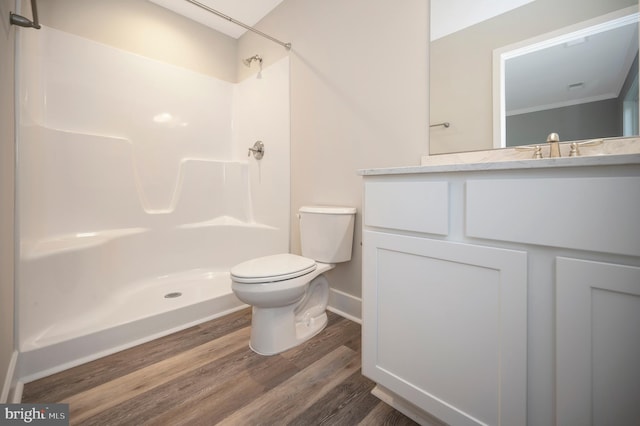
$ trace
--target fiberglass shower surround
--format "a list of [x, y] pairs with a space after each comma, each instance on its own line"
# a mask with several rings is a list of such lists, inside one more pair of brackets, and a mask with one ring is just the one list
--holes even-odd
[[[20, 88], [18, 151], [20, 238], [18, 325], [19, 350], [23, 355], [23, 375], [27, 376], [106, 351], [242, 307], [231, 291], [228, 271], [232, 265], [254, 257], [289, 251], [289, 70], [288, 57], [262, 70], [260, 79], [253, 77], [234, 84], [107, 46], [44, 26], [40, 31], [22, 32], [18, 55]], [[269, 154], [259, 161], [247, 157], [247, 148], [262, 139]]]

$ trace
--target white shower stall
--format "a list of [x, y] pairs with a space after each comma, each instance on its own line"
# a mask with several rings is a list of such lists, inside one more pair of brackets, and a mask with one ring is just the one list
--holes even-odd
[[[32, 379], [238, 309], [243, 306], [232, 294], [228, 269], [235, 264], [254, 257], [289, 251], [290, 208], [289, 61], [286, 57], [236, 84], [118, 49], [45, 26], [39, 31], [21, 31], [17, 61], [18, 171], [19, 262], [17, 281], [17, 330], [21, 377]], [[258, 139], [265, 144], [265, 156], [258, 161], [247, 151]]]

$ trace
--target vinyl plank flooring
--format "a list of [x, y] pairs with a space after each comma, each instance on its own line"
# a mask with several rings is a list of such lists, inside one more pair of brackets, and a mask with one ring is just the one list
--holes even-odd
[[293, 418], [298, 416], [317, 400], [359, 368], [358, 354], [348, 348], [341, 346], [314, 363], [279, 386], [264, 394], [222, 421], [220, 425], [279, 424], [287, 424]]
[[358, 426], [411, 426], [416, 424], [415, 422], [401, 413], [384, 403], [379, 403], [360, 423], [359, 421]]
[[67, 397], [107, 382], [115, 378], [129, 373], [185, 351], [239, 329], [249, 327], [251, 322], [251, 309], [245, 309], [225, 316], [224, 320], [220, 319], [209, 321], [149, 342], [119, 352], [30, 383], [25, 388], [23, 394], [23, 401], [44, 401], [48, 402], [59, 401]]
[[379, 400], [370, 393], [375, 384], [361, 374], [360, 325], [329, 312], [329, 323], [321, 333], [303, 344], [281, 354], [267, 357], [256, 354], [248, 348], [251, 316], [250, 308], [240, 311], [24, 385], [23, 402], [65, 402], [70, 404], [70, 424], [75, 425], [214, 425], [415, 425], [413, 421]]
[[206, 364], [212, 360], [244, 347], [249, 337], [249, 328], [244, 328], [184, 352], [177, 356], [169, 358], [130, 373], [88, 390], [65, 399], [61, 402], [71, 404], [74, 420], [80, 422], [111, 406], [144, 393], [158, 386]]
[[289, 424], [304, 424], [306, 419], [314, 419], [316, 425], [356, 425], [366, 417], [381, 401], [369, 392], [375, 384], [370, 380], [361, 375], [360, 368], [345, 380], [333, 388], [326, 394], [309, 407], [299, 416], [293, 419]]
[[[153, 416], [148, 416], [148, 424], [166, 425], [193, 424], [200, 418], [207, 419], [211, 424], [215, 424], [235, 411], [247, 405], [265, 392], [275, 387], [300, 371], [292, 364], [273, 357], [264, 358], [250, 351], [243, 350], [235, 353], [215, 364], [211, 364], [212, 368], [199, 370], [197, 377], [188, 376], [168, 385], [163, 391], [165, 398], [160, 398], [155, 395], [147, 395], [155, 404], [150, 411]], [[140, 411], [137, 401], [131, 401], [129, 406], [119, 407], [120, 410], [129, 411], [129, 409]], [[176, 399], [175, 394], [183, 394], [182, 398]]]

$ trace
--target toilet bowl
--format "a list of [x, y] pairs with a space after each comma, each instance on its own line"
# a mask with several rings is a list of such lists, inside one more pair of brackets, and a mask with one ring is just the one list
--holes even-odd
[[252, 317], [250, 346], [253, 351], [262, 355], [274, 355], [296, 346], [314, 336], [324, 329], [327, 323], [326, 309], [329, 296], [329, 284], [324, 273], [335, 267], [335, 263], [349, 261], [351, 257], [355, 208], [339, 207], [302, 207], [299, 212], [302, 249], [303, 256], [291, 254], [278, 254], [252, 259], [231, 268], [232, 289], [238, 299], [252, 306]]

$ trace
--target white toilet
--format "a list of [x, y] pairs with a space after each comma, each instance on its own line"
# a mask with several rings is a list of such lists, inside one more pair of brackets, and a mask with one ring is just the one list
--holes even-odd
[[327, 320], [326, 310], [329, 294], [329, 284], [323, 273], [333, 268], [335, 263], [351, 260], [354, 223], [356, 209], [349, 207], [312, 206], [299, 208], [302, 256], [290, 254], [280, 254], [258, 258], [241, 263], [231, 269], [232, 288], [237, 298], [253, 307], [250, 346], [256, 353], [264, 355], [274, 355], [296, 346], [317, 334], [326, 326]]

